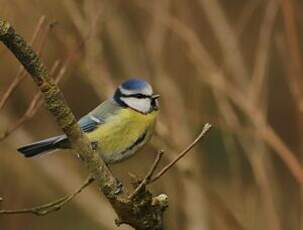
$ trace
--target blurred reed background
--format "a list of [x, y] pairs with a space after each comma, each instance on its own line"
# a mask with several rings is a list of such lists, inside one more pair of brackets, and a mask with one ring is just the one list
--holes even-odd
[[[161, 96], [161, 113], [156, 134], [151, 143], [138, 155], [126, 162], [113, 167], [114, 173], [122, 180], [129, 183], [128, 171], [143, 177], [152, 162], [157, 149], [165, 149], [166, 162], [194, 139], [206, 121], [212, 123], [215, 127], [204, 141], [172, 170], [151, 188], [157, 193], [164, 192], [168, 194], [170, 205], [166, 213], [167, 229], [213, 230], [294, 229], [303, 229], [303, 175], [302, 170], [303, 150], [302, 133], [303, 127], [302, 54], [303, 2], [298, 0], [190, 0], [156, 0], [152, 1], [132, 0], [62, 0], [0, 0], [0, 16], [8, 19], [19, 33], [32, 43], [56, 79], [75, 115], [79, 118], [113, 93], [113, 89], [123, 80], [133, 76], [148, 79]], [[55, 121], [43, 106], [36, 87], [17, 61], [2, 44], [0, 50], [0, 133], [1, 143], [0, 166], [0, 208], [13, 209], [35, 206], [55, 199], [76, 189], [83, 181], [87, 173], [79, 161], [67, 152], [46, 155], [32, 159], [25, 159], [16, 152], [16, 148], [23, 144], [60, 133]], [[115, 216], [109, 205], [92, 185], [61, 210], [45, 216], [21, 215], [0, 216], [0, 229], [116, 229], [113, 223]], [[119, 229], [130, 229], [124, 225]]]

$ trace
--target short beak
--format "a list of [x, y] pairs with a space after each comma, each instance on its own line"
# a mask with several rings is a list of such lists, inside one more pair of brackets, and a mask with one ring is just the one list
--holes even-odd
[[152, 99], [157, 99], [161, 96], [158, 94], [154, 94], [150, 97], [152, 97]]

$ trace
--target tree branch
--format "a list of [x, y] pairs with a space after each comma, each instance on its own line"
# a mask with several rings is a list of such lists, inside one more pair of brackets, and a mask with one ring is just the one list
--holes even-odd
[[[33, 98], [26, 110], [20, 118], [12, 123], [0, 136], [0, 142], [4, 140], [13, 133], [27, 121], [32, 117], [33, 117], [38, 110], [42, 105], [43, 103], [42, 96], [40, 91], [39, 90]], [[53, 76], [58, 66], [59, 62], [60, 61], [55, 61], [52, 68], [50, 72], [50, 75]], [[55, 82], [58, 83], [61, 78], [61, 76], [59, 75], [55, 78]]]
[[90, 144], [86, 136], [83, 135], [79, 127], [75, 118], [70, 109], [66, 104], [62, 95], [59, 89], [54, 82], [49, 76], [48, 72], [40, 59], [32, 49], [24, 40], [20, 35], [18, 35], [10, 24], [4, 20], [0, 18], [0, 39], [10, 50], [23, 65], [25, 69], [29, 72], [37, 85], [40, 89], [44, 97], [45, 102], [48, 109], [56, 119], [58, 123], [71, 142], [73, 147], [81, 156], [89, 170], [96, 179], [100, 187], [107, 197], [114, 197], [114, 192], [116, 188], [116, 179], [113, 177], [105, 164], [96, 152], [92, 151]]
[[181, 159], [199, 142], [210, 130], [212, 127], [212, 125], [208, 123], [206, 123], [203, 128], [201, 132], [197, 138], [187, 147], [172, 161], [168, 164], [155, 176], [150, 181], [150, 183], [154, 182], [160, 178], [162, 176], [171, 168]]
[[30, 74], [44, 96], [45, 103], [48, 109], [56, 119], [58, 124], [69, 139], [74, 150], [74, 154], [79, 155], [93, 177], [96, 181], [100, 189], [109, 201], [118, 216], [117, 224], [125, 223], [130, 225], [137, 229], [163, 229], [163, 213], [167, 205], [167, 196], [162, 194], [154, 198], [149, 191], [145, 191], [144, 194], [140, 194], [140, 199], [131, 200], [119, 198], [116, 193], [117, 185], [117, 181], [112, 174], [98, 153], [92, 150], [90, 143], [86, 135], [82, 133], [73, 114], [70, 109], [66, 104], [62, 95], [59, 89], [49, 75], [47, 70], [38, 56], [22, 37], [16, 33], [13, 27], [4, 19], [0, 18], [0, 40], [16, 57]]
[[161, 160], [164, 153], [164, 151], [160, 150], [157, 155], [153, 164], [149, 171], [146, 175], [142, 181], [136, 188], [132, 194], [128, 196], [128, 200], [129, 198], [130, 200], [137, 195], [140, 191], [140, 190], [144, 189], [144, 188], [150, 181], [155, 171]]
[[[1, 110], [8, 100], [9, 98], [13, 93], [16, 89], [17, 87], [22, 81], [25, 77], [26, 75], [24, 69], [24, 68], [21, 64], [12, 82], [6, 90], [0, 100], [0, 110]], [[32, 37], [31, 41], [28, 43], [31, 45], [33, 45], [36, 41], [38, 37], [41, 32], [46, 21], [46, 17], [45, 16], [41, 16], [39, 20], [35, 30]], [[42, 48], [42, 44], [40, 47]], [[39, 54], [39, 49], [38, 52]]]
[[[83, 135], [72, 112], [65, 102], [63, 96], [60, 91], [55, 82], [51, 79], [47, 70], [38, 56], [22, 37], [16, 33], [13, 27], [4, 19], [0, 18], [0, 40], [17, 58], [31, 76], [43, 95], [46, 106], [56, 119], [58, 124], [69, 139], [76, 156], [80, 156], [93, 178], [87, 182], [83, 188], [94, 180], [97, 182], [99, 188], [110, 202], [118, 217], [116, 221], [117, 225], [124, 223], [130, 225], [136, 229], [163, 229], [163, 213], [167, 206], [168, 198], [164, 193], [154, 197], [148, 190], [144, 189], [146, 184], [150, 183], [158, 179], [172, 167], [192, 149], [195, 145], [210, 129], [212, 125], [206, 124], [197, 139], [178, 155], [176, 159], [163, 168], [153, 179], [151, 179], [153, 174], [156, 169], [164, 152], [159, 152], [158, 156], [150, 170], [129, 199], [124, 199], [116, 194], [118, 185], [117, 181], [101, 158], [101, 153], [92, 150], [90, 143], [86, 135]], [[30, 209], [17, 210], [3, 210], [2, 212], [6, 214], [11, 214], [31, 212], [37, 215], [44, 215], [48, 213], [59, 209], [83, 189], [81, 189], [73, 195], [62, 198], [54, 202]]]
[[46, 204], [35, 207], [23, 209], [9, 210], [0, 210], [0, 214], [23, 214], [30, 213], [35, 215], [42, 216], [48, 214], [52, 212], [57, 211], [70, 201], [77, 195], [80, 193], [95, 180], [92, 176], [89, 176], [85, 181], [83, 185], [73, 193], [69, 195], [65, 196], [54, 201]]
[[160, 178], [191, 150], [210, 130], [212, 128], [212, 124], [206, 123], [203, 128], [201, 132], [195, 140], [180, 153], [179, 153], [177, 157], [169, 163], [153, 178], [152, 177], [159, 164], [160, 160], [161, 160], [164, 153], [164, 151], [160, 150], [157, 155], [152, 166], [149, 171], [141, 182], [137, 186], [132, 194], [128, 196], [128, 199], [132, 199], [137, 196], [140, 192], [144, 191], [145, 187], [149, 184], [154, 182]]

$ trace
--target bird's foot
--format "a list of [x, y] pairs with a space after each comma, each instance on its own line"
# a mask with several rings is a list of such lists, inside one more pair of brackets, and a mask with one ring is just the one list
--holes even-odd
[[[115, 188], [114, 194], [117, 195], [121, 194], [124, 190], [123, 184], [120, 182], [120, 180], [115, 177], [116, 183], [116, 190]], [[111, 173], [112, 175], [113, 173], [108, 163], [105, 163], [108, 168], [108, 169]]]
[[91, 143], [91, 147], [93, 150], [97, 150], [98, 146], [98, 142], [96, 141], [92, 142]]
[[115, 195], [117, 195], [121, 194], [124, 190], [123, 184], [116, 178], [116, 190], [114, 192]]

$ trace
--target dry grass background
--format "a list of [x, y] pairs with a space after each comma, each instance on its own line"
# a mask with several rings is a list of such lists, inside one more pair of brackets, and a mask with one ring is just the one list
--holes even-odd
[[[127, 78], [137, 76], [147, 79], [161, 95], [161, 114], [156, 134], [151, 143], [140, 154], [126, 162], [112, 168], [119, 178], [129, 182], [128, 171], [143, 176], [154, 157], [157, 149], [165, 149], [167, 161], [192, 140], [206, 121], [216, 125], [206, 141], [192, 152], [164, 177], [153, 186], [154, 191], [168, 193], [171, 206], [166, 213], [167, 229], [224, 229], [228, 230], [279, 229], [303, 229], [303, 175], [302, 166], [303, 150], [302, 139], [303, 117], [302, 50], [303, 2], [294, 0], [190, 0], [157, 0], [151, 1], [131, 0], [127, 1], [85, 0], [42, 1], [34, 0], [0, 0], [0, 15], [8, 19], [25, 38], [32, 43], [56, 78], [67, 100], [77, 117], [81, 117], [112, 93], [117, 84]], [[35, 86], [22, 70], [16, 60], [5, 47], [0, 46], [0, 120], [1, 151], [0, 158], [0, 196], [4, 199], [0, 204], [0, 208], [18, 208], [29, 207], [52, 200], [77, 188], [85, 178], [86, 173], [79, 162], [66, 152], [46, 155], [33, 159], [25, 159], [15, 151], [19, 145], [60, 133], [52, 117], [43, 107]], [[70, 204], [59, 211], [43, 217], [28, 215], [0, 216], [0, 229], [116, 229], [113, 223], [114, 213], [92, 185]], [[124, 226], [119, 229], [129, 229]]]

